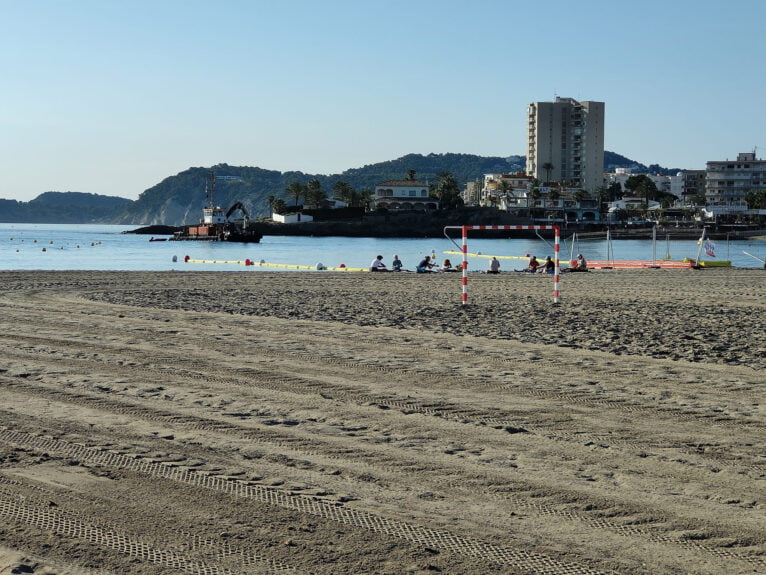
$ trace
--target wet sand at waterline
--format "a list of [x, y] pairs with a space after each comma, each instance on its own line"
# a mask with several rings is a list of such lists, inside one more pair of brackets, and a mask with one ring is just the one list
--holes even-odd
[[766, 572], [766, 410], [763, 400], [766, 375], [766, 270], [733, 269], [609, 271], [562, 275], [560, 305], [552, 305], [552, 278], [512, 273], [470, 276], [468, 306], [460, 306], [460, 275], [225, 272], [2, 272], [0, 351], [0, 575], [22, 568], [48, 574], [452, 573], [617, 574], [697, 573], [725, 575]]

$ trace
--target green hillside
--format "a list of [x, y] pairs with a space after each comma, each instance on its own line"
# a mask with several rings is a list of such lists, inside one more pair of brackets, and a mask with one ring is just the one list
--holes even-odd
[[192, 168], [166, 179], [142, 193], [136, 201], [115, 215], [115, 223], [134, 224], [157, 224], [178, 225], [197, 221], [207, 200], [205, 192], [208, 175], [212, 168], [217, 176], [215, 203], [225, 208], [241, 201], [253, 219], [269, 215], [268, 196], [282, 198], [289, 204], [294, 201], [284, 193], [290, 182], [298, 181], [305, 184], [312, 179], [319, 180], [324, 190], [332, 197], [332, 186], [339, 181], [345, 181], [358, 190], [371, 189], [381, 181], [404, 178], [410, 169], [415, 170], [417, 178], [422, 181], [434, 180], [439, 172], [450, 171], [461, 185], [488, 172], [504, 172], [521, 170], [524, 166], [524, 159], [521, 155], [508, 158], [479, 156], [464, 154], [411, 154], [394, 160], [348, 170], [340, 174], [326, 175], [297, 172], [281, 172], [256, 168], [221, 164], [208, 168]]
[[47, 192], [28, 202], [22, 202], [0, 199], [0, 222], [7, 223], [21, 222], [28, 223], [108, 223], [113, 221], [115, 214], [133, 203], [130, 199], [111, 196], [73, 192]]
[[[194, 167], [167, 178], [141, 193], [136, 201], [92, 194], [47, 192], [27, 203], [0, 199], [0, 222], [111, 223], [133, 225], [178, 225], [197, 222], [206, 203], [206, 182], [211, 168], [217, 176], [215, 203], [226, 208], [240, 201], [253, 219], [269, 215], [268, 197], [283, 198], [289, 205], [294, 201], [284, 193], [289, 184], [296, 181], [306, 184], [310, 179], [318, 179], [327, 194], [332, 197], [332, 186], [339, 181], [345, 181], [357, 190], [369, 190], [382, 181], [404, 178], [409, 170], [415, 170], [417, 180], [428, 182], [435, 180], [439, 172], [450, 171], [462, 188], [467, 181], [482, 178], [484, 173], [506, 173], [524, 170], [525, 156], [493, 157], [450, 153], [446, 154], [409, 154], [396, 159], [347, 170], [340, 174], [324, 175], [299, 172], [282, 172], [255, 167], [220, 165], [209, 167]], [[655, 165], [648, 168], [614, 152], [605, 152], [605, 168], [632, 167], [645, 171], [651, 167], [653, 173], [674, 173], [678, 170], [668, 170]]]

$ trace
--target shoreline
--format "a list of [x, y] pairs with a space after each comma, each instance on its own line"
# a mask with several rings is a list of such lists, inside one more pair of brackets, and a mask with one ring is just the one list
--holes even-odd
[[[463, 225], [444, 221], [433, 222], [427, 219], [415, 225], [409, 224], [403, 225], [345, 221], [284, 224], [269, 222], [256, 222], [251, 224], [261, 235], [282, 236], [311, 236], [324, 237], [328, 236], [378, 238], [442, 238], [444, 226]], [[574, 233], [581, 239], [604, 238], [608, 230], [612, 240], [634, 239], [639, 240], [652, 240], [654, 236], [653, 228], [634, 228], [615, 225], [605, 225], [587, 224], [579, 226], [573, 225], [561, 226], [562, 236]], [[744, 230], [704, 226], [707, 238], [715, 240], [729, 240], [766, 239], [766, 229], [755, 228]], [[663, 239], [667, 236], [674, 240], [695, 240], [702, 236], [703, 226], [698, 227], [665, 227], [656, 229], [657, 239]], [[472, 238], [532, 238], [537, 237], [536, 231], [515, 230], [510, 234], [505, 230], [472, 230]], [[122, 232], [126, 234], [153, 235], [171, 235], [182, 230], [185, 226], [150, 225]], [[495, 218], [490, 218], [488, 223], [484, 222], [480, 225], [494, 226], [511, 225], [530, 226], [535, 224], [530, 221], [514, 218], [498, 223]], [[553, 235], [543, 231], [539, 233], [545, 237]]]

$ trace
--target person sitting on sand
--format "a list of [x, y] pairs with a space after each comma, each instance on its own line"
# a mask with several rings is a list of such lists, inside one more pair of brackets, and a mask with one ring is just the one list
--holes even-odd
[[396, 271], [394, 272], [402, 271], [403, 267], [403, 264], [398, 255], [394, 255], [393, 258], [391, 271]]
[[587, 262], [582, 254], [578, 254], [576, 259], [571, 267], [571, 271], [587, 271]]
[[383, 255], [378, 255], [375, 260], [374, 259], [370, 265], [370, 272], [383, 272], [388, 271], [383, 261]]
[[489, 263], [489, 268], [486, 273], [493, 274], [499, 274], [500, 272], [500, 263], [495, 256], [493, 256]]
[[546, 258], [542, 266], [538, 269], [538, 273], [544, 273], [553, 274], [555, 270], [555, 265], [553, 261], [550, 256], [546, 256]]
[[417, 273], [430, 273], [434, 265], [431, 261], [431, 256], [425, 256], [418, 265], [416, 269]]
[[536, 257], [537, 256], [532, 255], [529, 260], [527, 268], [525, 271], [532, 273], [536, 273], [537, 272], [539, 267], [539, 263]]
[[454, 272], [458, 271], [452, 265], [450, 260], [448, 259], [444, 259], [444, 260], [441, 267], [441, 271], [446, 272]]

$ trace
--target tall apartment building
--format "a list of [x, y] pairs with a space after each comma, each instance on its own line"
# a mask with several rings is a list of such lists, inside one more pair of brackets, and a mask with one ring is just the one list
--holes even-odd
[[555, 102], [537, 102], [529, 104], [527, 109], [528, 125], [528, 139], [526, 161], [526, 172], [542, 181], [563, 182], [586, 190], [593, 193], [603, 184], [604, 156], [604, 120], [605, 104], [601, 102], [587, 101], [579, 102], [571, 98], [556, 97]]
[[720, 208], [738, 209], [746, 209], [746, 204], [744, 198], [748, 192], [766, 188], [766, 161], [757, 159], [755, 152], [738, 153], [736, 161], [708, 161], [706, 165], [706, 183], [705, 194], [708, 206], [716, 206]]

